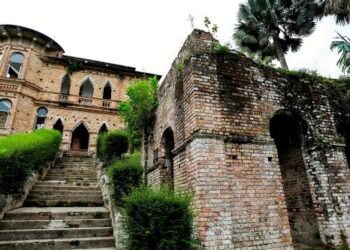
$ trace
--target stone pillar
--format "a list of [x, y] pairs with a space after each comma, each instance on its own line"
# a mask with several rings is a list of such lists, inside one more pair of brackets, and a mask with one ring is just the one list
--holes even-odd
[[313, 197], [313, 201], [315, 208], [320, 230], [321, 241], [325, 244], [336, 246], [342, 243], [341, 235], [344, 234], [347, 239], [349, 245], [350, 241], [350, 172], [346, 163], [346, 159], [343, 146], [339, 145], [320, 145], [304, 150], [304, 157], [306, 164], [307, 172], [310, 186]]

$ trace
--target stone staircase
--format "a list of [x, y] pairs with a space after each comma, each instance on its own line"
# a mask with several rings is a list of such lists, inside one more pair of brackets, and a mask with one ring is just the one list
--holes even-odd
[[100, 188], [97, 183], [96, 172], [91, 162], [91, 158], [85, 157], [63, 157], [56, 166], [50, 169], [44, 181], [37, 182], [33, 187], [25, 202], [23, 207], [7, 212], [3, 220], [0, 220], [0, 250], [35, 249], [35, 250], [62, 249], [97, 249], [101, 250], [114, 249], [113, 230], [111, 224], [110, 211], [103, 206], [103, 200]]

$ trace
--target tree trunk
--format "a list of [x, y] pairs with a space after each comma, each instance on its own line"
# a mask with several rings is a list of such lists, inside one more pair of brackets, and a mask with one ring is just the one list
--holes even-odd
[[277, 35], [275, 35], [273, 39], [274, 41], [274, 45], [276, 49], [278, 60], [280, 63], [282, 68], [289, 69], [288, 66], [285, 56], [284, 52], [283, 51], [281, 43]]

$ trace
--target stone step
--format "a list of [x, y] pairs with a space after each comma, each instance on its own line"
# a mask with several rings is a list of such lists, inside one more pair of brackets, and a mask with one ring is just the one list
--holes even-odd
[[67, 238], [80, 238], [99, 237], [103, 237], [112, 236], [113, 232], [112, 227], [93, 227], [89, 228], [70, 228], [48, 229], [31, 229], [9, 230], [0, 230], [0, 241], [8, 240], [12, 241], [25, 240], [44, 239]]
[[67, 219], [59, 220], [0, 220], [0, 230], [5, 230], [26, 229], [32, 229], [65, 228], [77, 228], [100, 227], [111, 227], [111, 220], [106, 218], [107, 219], [71, 219], [65, 220]]
[[102, 197], [98, 197], [100, 198], [92, 199], [80, 199], [78, 200], [73, 198], [49, 199], [44, 199], [40, 198], [36, 199], [31, 199], [29, 198], [25, 201], [23, 206], [28, 207], [78, 207], [88, 207], [103, 206], [104, 204]]
[[110, 211], [103, 207], [23, 207], [6, 212], [4, 220], [60, 220], [83, 219], [110, 219]]
[[72, 191], [90, 191], [94, 192], [102, 190], [97, 186], [93, 187], [85, 186], [76, 186], [59, 184], [49, 183], [47, 184], [35, 184], [32, 189], [32, 191], [57, 191], [57, 190], [61, 191], [65, 190]]
[[76, 186], [93, 187], [98, 187], [98, 183], [95, 181], [96, 182], [86, 181], [74, 181], [56, 180], [45, 180], [47, 181], [37, 182], [38, 185], [50, 185], [50, 184], [55, 185], [59, 185]]
[[41, 250], [64, 249], [91, 249], [106, 248], [106, 247], [110, 248], [114, 246], [114, 241], [113, 237], [96, 237], [92, 238], [82, 238], [60, 239], [34, 240], [9, 241], [0, 242], [0, 250], [25, 250], [30, 249]]
[[55, 171], [57, 170], [66, 171], [96, 171], [96, 169], [91, 167], [77, 166], [63, 166], [59, 167], [54, 167], [49, 170]]
[[48, 173], [49, 174], [76, 174], [91, 175], [95, 175], [97, 174], [95, 170], [95, 169], [80, 171], [82, 170], [66, 169], [50, 169]]
[[84, 177], [76, 176], [59, 176], [49, 175], [47, 176], [46, 176], [45, 180], [71, 180], [75, 181], [76, 180], [91, 181], [95, 181], [98, 179], [95, 177], [86, 177], [82, 176]]
[[101, 196], [102, 194], [103, 193], [99, 190], [95, 191], [89, 190], [75, 190], [67, 189], [63, 190], [61, 189], [57, 189], [55, 190], [31, 190], [30, 195], [39, 196], [37, 195], [43, 196], [41, 195], [47, 196], [51, 196], [60, 195], [67, 196], [76, 195], [81, 196], [79, 195], [86, 196], [90, 195], [95, 196]]

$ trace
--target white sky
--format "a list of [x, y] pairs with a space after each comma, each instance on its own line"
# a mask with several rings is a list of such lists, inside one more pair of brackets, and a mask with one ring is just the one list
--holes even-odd
[[[236, 22], [239, 3], [246, 2], [244, 0], [123, 0], [28, 0], [19, 0], [15, 1], [3, 1], [1, 5], [2, 9], [0, 17], [0, 24], [14, 24], [31, 28], [43, 33], [56, 40], [65, 50], [68, 55], [103, 61], [135, 67], [139, 70], [165, 75], [187, 36], [191, 31], [191, 25], [187, 18], [190, 14], [195, 17], [194, 23], [196, 28], [204, 28], [203, 20], [206, 15], [219, 27], [218, 38], [223, 43], [232, 41], [232, 34]], [[306, 39], [302, 48], [298, 53], [289, 53], [286, 58], [291, 69], [309, 68], [318, 70], [322, 75], [336, 77], [342, 72], [337, 68], [336, 63], [338, 56], [336, 52], [331, 52], [329, 46], [337, 31], [345, 35], [350, 35], [350, 26], [336, 26], [332, 18], [327, 18], [318, 24], [315, 33]]]

